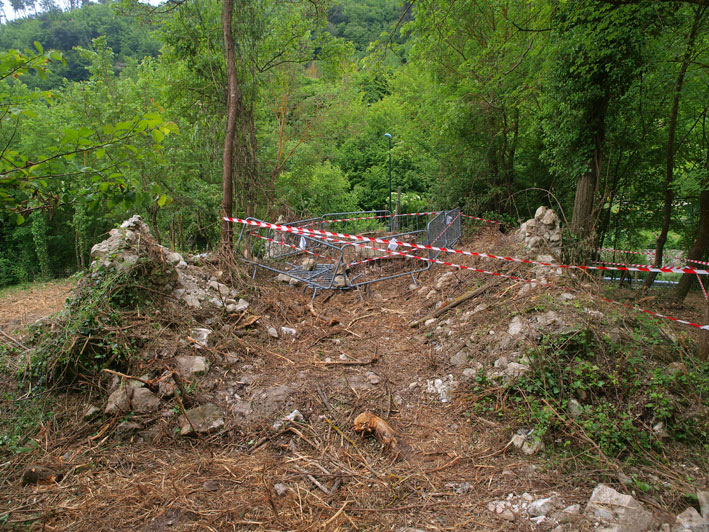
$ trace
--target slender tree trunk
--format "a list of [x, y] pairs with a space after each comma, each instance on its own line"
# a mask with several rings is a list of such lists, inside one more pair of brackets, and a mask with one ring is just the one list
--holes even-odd
[[[232, 22], [234, 7], [234, 0], [223, 0], [222, 13], [222, 25], [228, 76], [227, 107], [227, 123], [223, 155], [223, 175], [222, 186], [223, 190], [222, 215], [228, 217], [233, 217], [233, 153], [236, 130], [237, 114], [240, 96], [236, 67], [236, 58], [234, 42], [232, 31]], [[221, 242], [223, 248], [231, 251], [233, 240], [233, 228], [230, 222], [222, 221]]]
[[600, 228], [598, 242], [599, 247], [604, 247], [605, 240], [610, 224], [612, 208], [619, 187], [620, 177], [620, 169], [622, 157], [622, 152], [616, 159], [612, 184], [611, 184], [607, 199], [608, 207], [603, 214], [600, 224]]
[[[675, 140], [678, 118], [680, 99], [686, 73], [692, 58], [698, 30], [707, 8], [698, 6], [695, 10], [695, 17], [687, 39], [687, 45], [676, 80], [670, 117], [666, 155], [665, 190], [664, 196], [663, 221], [660, 234], [656, 242], [654, 267], [662, 266], [664, 246], [667, 240], [671, 218], [674, 195], [672, 188], [674, 165], [674, 157], [678, 146], [675, 145]], [[652, 272], [646, 278], [643, 284], [643, 292], [650, 288], [658, 273]]]
[[[700, 206], [699, 229], [695, 242], [687, 256], [688, 259], [701, 260], [706, 256], [707, 249], [709, 246], [709, 190], [703, 190], [700, 194]], [[680, 280], [679, 284], [675, 292], [675, 296], [679, 299], [684, 299], [694, 282], [696, 276], [691, 274], [684, 274]], [[693, 267], [700, 267], [695, 264], [689, 263]], [[704, 281], [706, 288], [706, 281]]]
[[575, 249], [571, 250], [570, 259], [576, 261], [585, 262], [589, 260], [595, 249], [596, 236], [595, 232], [594, 215], [596, 211], [595, 199], [602, 168], [602, 153], [605, 136], [605, 120], [608, 102], [608, 98], [603, 97], [596, 100], [591, 107], [589, 125], [592, 129], [593, 151], [588, 170], [578, 178], [571, 224], [571, 230], [579, 240]]
[[[509, 145], [505, 141], [506, 149], [506, 154], [503, 152], [503, 159], [505, 162], [504, 176], [507, 193], [507, 212], [510, 214], [514, 214], [510, 200], [513, 194], [514, 174], [514, 163], [519, 131], [519, 109], [515, 107], [512, 128], [512, 139]], [[505, 131], [505, 138], [507, 138], [507, 131]]]

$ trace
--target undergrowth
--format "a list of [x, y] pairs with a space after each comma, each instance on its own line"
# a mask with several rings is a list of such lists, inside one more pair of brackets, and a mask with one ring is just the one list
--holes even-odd
[[0, 418], [0, 458], [4, 459], [15, 454], [33, 452], [38, 446], [37, 442], [30, 438], [43, 423], [53, 417], [52, 406], [46, 396], [39, 396], [28, 393], [13, 377], [13, 362], [20, 355], [17, 348], [5, 345], [0, 345], [0, 381], [2, 388], [0, 395], [0, 404], [4, 413]]
[[160, 292], [151, 286], [151, 279], [163, 277], [155, 270], [163, 267], [164, 263], [142, 257], [128, 268], [118, 269], [101, 265], [93, 267], [79, 285], [73, 298], [68, 301], [65, 309], [54, 318], [53, 322], [41, 322], [30, 327], [30, 343], [34, 346], [33, 353], [23, 374], [38, 385], [67, 384], [75, 383], [78, 377], [96, 375], [106, 368], [125, 371], [142, 346], [142, 340], [131, 332], [131, 320], [150, 310], [155, 297], [160, 297]]
[[478, 378], [474, 390], [478, 399], [472, 408], [479, 414], [495, 412], [500, 416], [510, 415], [521, 425], [534, 427], [533, 435], [557, 450], [584, 450], [629, 463], [640, 461], [649, 451], [664, 452], [668, 441], [675, 440], [709, 451], [709, 362], [700, 360], [666, 339], [653, 327], [645, 326], [643, 320], [638, 320], [633, 334], [619, 342], [590, 328], [543, 336], [538, 346], [526, 352], [531, 369], [505, 387], [483, 375]]

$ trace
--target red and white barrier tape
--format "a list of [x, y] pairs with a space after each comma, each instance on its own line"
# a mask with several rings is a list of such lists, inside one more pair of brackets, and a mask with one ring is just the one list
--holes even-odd
[[[436, 259], [432, 259], [396, 251], [394, 250], [377, 248], [356, 242], [351, 242], [331, 237], [321, 237], [321, 239], [337, 243], [351, 244], [357, 246], [382, 252], [392, 255], [396, 255], [418, 260], [421, 260], [457, 268], [500, 277], [532, 284], [538, 284], [544, 286], [553, 286], [550, 284], [534, 280], [530, 280], [486, 270], [465, 266]], [[652, 311], [623, 303], [601, 296], [598, 297], [605, 301], [656, 317], [666, 319], [678, 323], [709, 331], [709, 324], [703, 325], [665, 315]], [[225, 217], [225, 221], [230, 221], [238, 223], [246, 223], [250, 225], [263, 226], [270, 226], [278, 224], [269, 224], [265, 222], [256, 222], [237, 219], [230, 219]], [[299, 249], [298, 247], [283, 243], [258, 235], [260, 237], [274, 242], [280, 244]], [[389, 240], [389, 244], [396, 243], [398, 246], [399, 242]], [[287, 231], [283, 229], [284, 232], [296, 232], [294, 231]], [[372, 259], [367, 259], [364, 263]], [[377, 239], [367, 239], [370, 240], [379, 240]]]
[[[603, 252], [608, 252], [630, 254], [655, 255], [656, 251], [638, 251], [618, 250], [607, 248], [600, 248], [596, 251]], [[684, 262], [689, 262], [697, 264], [708, 265], [709, 267], [709, 262], [705, 261], [684, 258], [680, 260]], [[618, 264], [616, 263], [610, 263], [605, 261], [601, 261], [607, 264]], [[638, 266], [636, 265], [629, 265], [632, 266]]]
[[593, 260], [594, 264], [602, 264], [616, 266], [637, 267], [647, 267], [652, 265], [642, 264], [636, 264], [620, 263], [604, 261], [594, 261]]
[[709, 297], [702, 281], [700, 276], [697, 276], [697, 279], [702, 291], [705, 298], [705, 300], [708, 300], [709, 302]]
[[709, 262], [691, 259], [682, 259], [686, 262], [697, 263], [695, 264], [709, 265]]
[[[448, 229], [452, 225], [454, 224], [457, 219], [462, 215], [459, 211], [458, 213], [445, 227], [437, 237], [433, 240], [434, 242], [440, 238]], [[346, 266], [352, 266], [380, 260], [387, 256], [380, 256], [376, 257], [370, 258], [356, 262], [350, 263]], [[369, 248], [371, 249], [375, 249], [379, 250], [379, 248]], [[393, 239], [389, 242], [395, 242]], [[391, 246], [391, 244], [388, 245]]]
[[514, 262], [538, 265], [555, 268], [584, 270], [652, 272], [663, 273], [685, 273], [703, 275], [709, 275], [709, 271], [705, 270], [689, 268], [675, 268], [663, 267], [659, 268], [649, 267], [594, 266], [578, 265], [555, 264], [511, 257], [500, 256], [484, 253], [480, 253], [449, 248], [420, 244], [366, 237], [361, 235], [355, 235], [295, 227], [258, 221], [224, 217], [225, 221], [244, 224], [286, 232], [306, 235], [316, 237], [330, 237], [346, 239], [364, 242], [372, 242], [386, 244], [396, 243], [398, 245], [420, 249], [460, 254], [477, 257], [483, 257]]
[[507, 224], [503, 222], [477, 217], [465, 214], [462, 214], [463, 217], [476, 220], [481, 221], [488, 223], [501, 225], [507, 227], [512, 227]]
[[[274, 243], [283, 246], [291, 248], [295, 250], [304, 252], [304, 253], [323, 258], [329, 261], [333, 262], [337, 262], [337, 259], [333, 258], [308, 250], [304, 248], [283, 242], [267, 237], [254, 233], [249, 236], [251, 236]], [[279, 258], [277, 257], [271, 257], [274, 258]]]
[[602, 300], [621, 306], [632, 309], [636, 311], [648, 314], [657, 317], [670, 320], [674, 322], [683, 324], [687, 325], [704, 330], [709, 331], [709, 325], [702, 325], [665, 315], [655, 312], [630, 305], [613, 300], [602, 296], [597, 296]]
[[[408, 258], [425, 261], [470, 271], [496, 276], [513, 280], [520, 281], [536, 285], [549, 286], [553, 285], [535, 280], [529, 280], [522, 278], [491, 271], [466, 266], [430, 258], [400, 252], [390, 249], [382, 249], [357, 242], [352, 242], [331, 237], [315, 237], [335, 243], [342, 243], [383, 252], [392, 255], [402, 256]], [[398, 244], [397, 241], [391, 240], [390, 244]], [[381, 257], [376, 258], [381, 260]], [[372, 260], [367, 258], [367, 261]]]

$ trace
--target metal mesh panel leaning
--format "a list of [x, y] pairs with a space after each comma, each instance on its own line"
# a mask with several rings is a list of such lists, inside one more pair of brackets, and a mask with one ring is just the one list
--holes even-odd
[[[320, 289], [340, 289], [359, 288], [371, 283], [408, 275], [416, 282], [415, 274], [429, 269], [433, 263], [389, 254], [378, 249], [396, 250], [397, 244], [393, 243], [388, 244], [374, 243], [366, 248], [349, 243], [330, 242], [311, 236], [243, 225], [239, 237], [236, 250], [241, 259], [254, 266], [253, 276], [259, 268], [273, 272], [283, 280], [292, 279], [302, 282], [314, 290], [313, 297]], [[389, 231], [391, 215], [388, 211], [371, 211], [325, 214], [319, 217], [286, 223], [290, 227], [344, 232], [372, 236], [384, 239], [445, 247], [453, 245], [461, 237], [461, 214], [459, 208], [448, 211], [395, 216], [394, 227], [399, 229], [394, 232]], [[441, 251], [428, 251], [428, 258], [435, 259], [440, 255]], [[262, 221], [248, 217], [249, 221]]]

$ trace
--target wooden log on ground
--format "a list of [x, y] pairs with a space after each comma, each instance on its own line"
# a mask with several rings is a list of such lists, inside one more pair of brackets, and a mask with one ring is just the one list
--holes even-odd
[[491, 281], [484, 285], [475, 289], [474, 289], [459, 297], [450, 303], [441, 307], [424, 317], [416, 320], [410, 323], [409, 326], [413, 328], [430, 319], [439, 317], [450, 309], [454, 308], [462, 303], [479, 295], [487, 291], [499, 283], [499, 281]]

